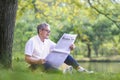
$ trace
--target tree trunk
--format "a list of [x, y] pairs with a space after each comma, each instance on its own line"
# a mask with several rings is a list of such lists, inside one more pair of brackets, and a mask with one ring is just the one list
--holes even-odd
[[96, 46], [95, 45], [94, 49], [96, 56], [97, 58], [98, 56], [98, 47]]
[[14, 30], [15, 22], [17, 7], [18, 3], [17, 5], [18, 0], [0, 0], [0, 65], [1, 65], [6, 68], [10, 68], [12, 65], [12, 48], [13, 40]]
[[88, 53], [87, 57], [90, 58], [91, 58], [91, 48], [89, 43], [87, 43]]

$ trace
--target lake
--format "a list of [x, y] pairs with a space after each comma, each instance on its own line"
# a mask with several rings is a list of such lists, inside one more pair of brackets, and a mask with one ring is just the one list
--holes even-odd
[[120, 73], [120, 62], [80, 62], [80, 65], [89, 70], [91, 70], [95, 72], [99, 72], [110, 73]]

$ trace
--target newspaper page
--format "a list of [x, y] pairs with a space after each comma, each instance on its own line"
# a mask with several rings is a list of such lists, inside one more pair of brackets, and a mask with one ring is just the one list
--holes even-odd
[[63, 35], [57, 43], [56, 47], [53, 49], [53, 51], [66, 53], [70, 54], [70, 47], [74, 42], [77, 36], [76, 34], [70, 34], [64, 33]]
[[53, 52], [55, 51], [51, 52], [46, 58], [46, 61], [51, 64], [54, 68], [59, 68], [64, 62], [68, 55], [69, 54], [63, 53], [62, 54], [58, 52]]
[[57, 68], [62, 64], [63, 64], [68, 55], [69, 53], [70, 55], [70, 48], [69, 48], [74, 42], [77, 36], [76, 34], [70, 34], [64, 33], [63, 35], [57, 43], [55, 47], [51, 53], [46, 57], [46, 61], [50, 63], [53, 67]]

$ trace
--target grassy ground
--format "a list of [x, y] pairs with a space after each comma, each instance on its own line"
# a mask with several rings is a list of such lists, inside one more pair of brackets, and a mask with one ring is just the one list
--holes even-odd
[[120, 75], [119, 75], [120, 73], [102, 73], [96, 72], [91, 74], [85, 73], [79, 73], [75, 71], [71, 74], [67, 73], [68, 74], [64, 74], [59, 72], [52, 72], [48, 73], [42, 72], [39, 70], [37, 70], [33, 72], [28, 69], [28, 64], [25, 63], [24, 60], [13, 60], [13, 69], [7, 70], [1, 68], [0, 71], [0, 80], [120, 80]]
[[110, 74], [106, 73], [108, 74], [102, 73], [89, 74], [81, 73], [67, 74], [61, 74], [55, 73], [57, 74], [51, 73], [52, 74], [43, 73], [37, 72], [39, 73], [24, 72], [7, 72], [6, 74], [6, 70], [5, 72], [1, 74], [0, 72], [1, 77], [0, 75], [0, 80], [120, 80], [120, 75], [118, 74]]

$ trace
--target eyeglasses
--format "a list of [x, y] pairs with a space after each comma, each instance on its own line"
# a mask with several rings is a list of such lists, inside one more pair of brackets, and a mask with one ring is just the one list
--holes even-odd
[[48, 33], [52, 32], [51, 31], [46, 29], [41, 29], [47, 32]]

